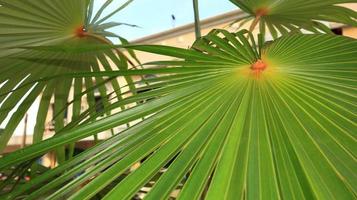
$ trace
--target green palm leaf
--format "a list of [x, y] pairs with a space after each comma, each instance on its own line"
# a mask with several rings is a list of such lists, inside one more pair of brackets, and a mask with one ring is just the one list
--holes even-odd
[[326, 0], [322, 1], [318, 0], [312, 0], [308, 1], [302, 0], [287, 0], [283, 1], [279, 0], [229, 0], [236, 5], [249, 15], [252, 20], [251, 29], [252, 31], [255, 26], [259, 24], [260, 30], [261, 33], [265, 33], [267, 29], [275, 39], [280, 34], [284, 35], [290, 32], [300, 32], [302, 29], [316, 33], [320, 32], [331, 33], [330, 28], [320, 22], [334, 22], [356, 26], [357, 26], [357, 12], [342, 6], [345, 3], [356, 2], [353, 0]]
[[[87, 78], [62, 77], [61, 81], [48, 79], [38, 84], [35, 80], [66, 73], [91, 72], [119, 70], [128, 70], [127, 58], [119, 51], [105, 50], [88, 53], [37, 51], [22, 47], [57, 45], [61, 44], [74, 47], [86, 44], [98, 45], [105, 44], [113, 44], [105, 37], [120, 37], [106, 30], [121, 23], [106, 22], [108, 18], [128, 5], [132, 0], [127, 2], [117, 10], [107, 16], [102, 16], [103, 9], [113, 1], [107, 1], [93, 18], [93, 1], [85, 0], [56, 0], [52, 1], [42, 0], [29, 1], [15, 0], [0, 0], [0, 41], [1, 45], [0, 58], [0, 81], [3, 85], [0, 89], [0, 124], [8, 117], [10, 119], [5, 128], [4, 132], [0, 137], [0, 152], [2, 152], [13, 133], [26, 112], [38, 97], [42, 97], [37, 117], [37, 121], [34, 131], [33, 142], [36, 143], [42, 140], [48, 111], [53, 96], [55, 129], [58, 133], [65, 125], [64, 117], [71, 98], [73, 107], [72, 120], [76, 120], [81, 111], [81, 106], [88, 104], [91, 108], [95, 108], [94, 91], [99, 90], [104, 107], [109, 104], [108, 93], [105, 83], [110, 84], [115, 91], [117, 98], [121, 99], [121, 87], [116, 79], [105, 80], [101, 77]], [[131, 91], [135, 92], [134, 82], [130, 76], [124, 76]], [[10, 116], [9, 112], [17, 105], [17, 111]], [[61, 150], [59, 161], [64, 160], [63, 150]], [[91, 115], [95, 114], [95, 109], [91, 109]], [[87, 103], [81, 102], [85, 98]]]
[[[148, 80], [153, 90], [128, 97], [114, 106], [128, 105], [133, 102], [151, 97], [155, 99], [88, 124], [84, 124], [47, 140], [13, 153], [0, 159], [0, 169], [27, 162], [49, 151], [97, 133], [145, 117], [142, 121], [122, 132], [82, 153], [71, 160], [17, 188], [6, 197], [10, 199], [20, 195], [33, 199], [46, 195], [48, 199], [88, 199], [106, 190], [104, 199], [131, 199], [145, 187], [151, 188], [145, 197], [149, 199], [166, 199], [176, 191], [179, 199], [262, 199], [354, 199], [357, 193], [356, 160], [356, 92], [357, 40], [329, 35], [294, 35], [283, 37], [258, 49], [247, 40], [247, 32], [230, 33], [223, 30], [216, 30], [194, 43], [192, 50], [161, 46], [129, 46], [134, 49], [176, 57], [176, 61], [163, 61], [150, 64], [173, 66], [155, 69], [162, 76]], [[143, 74], [144, 70], [132, 70], [131, 73]], [[141, 165], [134, 170], [130, 167], [137, 163]], [[169, 73], [167, 69], [175, 69], [174, 73]], [[40, 186], [49, 180], [45, 187]], [[90, 182], [81, 188], [86, 181]]]

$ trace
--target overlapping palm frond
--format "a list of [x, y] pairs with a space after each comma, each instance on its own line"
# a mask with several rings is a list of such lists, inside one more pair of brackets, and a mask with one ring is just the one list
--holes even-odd
[[343, 6], [344, 3], [357, 3], [353, 0], [308, 0], [310, 1], [302, 0], [229, 0], [249, 15], [243, 22], [244, 24], [248, 19], [252, 19], [251, 29], [254, 29], [258, 24], [261, 33], [265, 33], [267, 31], [276, 39], [280, 34], [283, 35], [292, 32], [300, 32], [301, 30], [305, 30], [316, 33], [320, 32], [331, 33], [330, 28], [321, 22], [333, 22], [356, 26], [357, 26], [357, 12]]
[[[106, 22], [108, 18], [128, 5], [132, 0], [128, 1], [109, 15], [103, 17], [103, 11], [112, 1], [107, 1], [97, 13], [93, 13], [93, 7], [94, 1], [86, 0], [35, 0], [31, 1], [15, 0], [0, 0], [0, 41], [1, 45], [0, 56], [0, 81], [2, 85], [0, 89], [0, 124], [8, 117], [9, 121], [0, 137], [0, 152], [4, 149], [15, 129], [29, 108], [37, 98], [41, 98], [40, 105], [38, 110], [37, 121], [32, 142], [36, 143], [42, 140], [48, 111], [51, 103], [54, 103], [54, 115], [53, 119], [56, 132], [60, 131], [65, 125], [64, 116], [70, 103], [73, 107], [70, 121], [78, 119], [83, 105], [87, 105], [91, 108], [95, 108], [95, 91], [99, 92], [103, 106], [108, 106], [109, 102], [108, 97], [109, 92], [105, 84], [111, 84], [117, 98], [121, 98], [121, 87], [116, 79], [106, 80], [101, 77], [93, 77], [80, 78], [64, 77], [60, 80], [49, 80], [38, 83], [34, 80], [42, 79], [59, 74], [68, 73], [89, 72], [118, 70], [125, 70], [129, 68], [127, 58], [119, 51], [105, 50], [88, 53], [37, 51], [22, 47], [57, 45], [61, 44], [74, 47], [85, 44], [113, 44], [107, 37], [118, 37], [126, 43], [124, 39], [106, 30], [121, 23]], [[131, 77], [126, 75], [125, 80], [132, 92], [136, 91]], [[17, 108], [13, 114], [9, 114], [11, 110]], [[81, 101], [86, 99], [86, 104]], [[60, 160], [64, 159], [62, 154]]]
[[150, 70], [130, 70], [131, 74], [162, 73], [160, 77], [151, 79], [150, 91], [132, 96], [118, 102], [117, 106], [149, 98], [154, 99], [94, 122], [76, 127], [50, 139], [13, 153], [0, 159], [0, 169], [23, 164], [49, 151], [105, 130], [140, 119], [146, 118], [134, 126], [97, 145], [50, 171], [13, 190], [6, 198], [10, 199], [23, 195], [30, 200], [45, 196], [49, 199], [89, 199], [104, 192], [104, 199], [128, 199], [145, 192], [145, 199], [166, 199], [170, 196], [181, 199], [353, 199], [357, 193], [355, 168], [356, 169], [356, 103], [357, 41], [350, 38], [327, 35], [290, 35], [264, 45], [262, 49], [256, 48], [248, 31], [230, 33], [223, 30], [215, 30], [195, 43], [192, 49], [184, 49], [162, 46], [129, 46], [133, 49], [174, 57], [179, 60], [150, 63], [164, 67]]

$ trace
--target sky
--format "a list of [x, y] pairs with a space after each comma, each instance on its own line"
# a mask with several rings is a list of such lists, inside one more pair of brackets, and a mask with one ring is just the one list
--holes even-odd
[[[111, 21], [134, 24], [141, 27], [140, 28], [124, 26], [111, 29], [111, 31], [129, 40], [133, 40], [157, 33], [179, 26], [195, 22], [194, 18], [192, 0], [134, 0], [134, 2], [111, 18]], [[237, 8], [227, 0], [199, 0], [200, 17], [203, 19], [228, 12]], [[112, 10], [123, 4], [127, 0], [114, 0], [112, 4], [107, 9], [106, 13], [108, 13]], [[95, 0], [95, 10], [98, 10], [105, 0]], [[171, 15], [175, 16], [176, 20], [175, 24], [173, 24]]]

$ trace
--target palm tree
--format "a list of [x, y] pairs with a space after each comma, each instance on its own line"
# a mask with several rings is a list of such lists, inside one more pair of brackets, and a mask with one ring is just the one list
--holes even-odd
[[[100, 72], [96, 71], [71, 73], [63, 72], [47, 79], [55, 81], [60, 77], [72, 78], [109, 77], [154, 74], [161, 75], [147, 79], [148, 85], [136, 90], [148, 90], [129, 96], [108, 105], [103, 112], [151, 99], [97, 120], [98, 115], [80, 115], [80, 123], [73, 122], [53, 137], [0, 158], [0, 169], [12, 169], [14, 176], [20, 175], [39, 157], [50, 151], [65, 147], [82, 139], [127, 123], [135, 124], [118, 133], [24, 184], [6, 182], [13, 189], [3, 196], [8, 199], [20, 198], [33, 199], [43, 198], [52, 199], [90, 199], [96, 197], [106, 199], [131, 199], [149, 187], [145, 199], [167, 199], [176, 192], [179, 199], [354, 199], [357, 193], [355, 167], [356, 147], [356, 92], [357, 40], [320, 32], [329, 32], [318, 20], [333, 21], [356, 25], [356, 12], [334, 5], [353, 1], [305, 1], [295, 0], [231, 1], [248, 13], [247, 18], [252, 21], [251, 30], [259, 24], [260, 33], [256, 38], [250, 30], [243, 30], [233, 33], [223, 30], [213, 30], [207, 35], [197, 39], [190, 49], [186, 49], [157, 45], [115, 45], [104, 43], [82, 43], [77, 45], [53, 44], [21, 47], [27, 51], [51, 54], [75, 53], [83, 54], [105, 52], [120, 47], [174, 57], [175, 59], [146, 63], [148, 69], [124, 69]], [[35, 66], [42, 64], [41, 60], [32, 53], [26, 56], [23, 51], [20, 55]], [[264, 42], [265, 26], [276, 40]], [[6, 9], [15, 0], [0, 2]], [[319, 33], [311, 34], [299, 33], [301, 29]], [[67, 61], [68, 57], [60, 57], [61, 62]], [[161, 66], [154, 69], [150, 65]], [[42, 84], [42, 80], [34, 83]]]
[[[115, 26], [130, 24], [114, 22], [105, 22], [108, 18], [127, 6], [132, 0], [126, 3], [105, 17], [103, 11], [113, 1], [107, 1], [96, 14], [92, 14], [94, 1], [83, 0], [71, 1], [58, 0], [54, 1], [38, 0], [32, 2], [16, 0], [14, 1], [0, 1], [1, 31], [0, 29], [2, 51], [0, 52], [1, 62], [0, 82], [4, 84], [0, 90], [0, 102], [2, 102], [0, 110], [0, 123], [4, 121], [14, 107], [18, 106], [16, 111], [12, 115], [0, 139], [0, 152], [4, 149], [15, 129], [29, 108], [39, 96], [42, 95], [37, 117], [37, 123], [34, 129], [33, 142], [36, 143], [42, 141], [45, 123], [52, 97], [54, 97], [54, 122], [56, 133], [65, 127], [64, 116], [69, 105], [73, 105], [72, 120], [80, 123], [81, 105], [85, 104], [89, 105], [88, 115], [95, 115], [95, 105], [94, 92], [98, 90], [102, 98], [102, 103], [106, 108], [110, 101], [108, 94], [113, 91], [108, 91], [105, 84], [110, 84], [114, 90], [116, 98], [122, 99], [122, 87], [116, 79], [104, 79], [100, 77], [75, 78], [63, 76], [59, 79], [51, 79], [50, 77], [66, 73], [93, 72], [105, 70], [109, 71], [121, 69], [127, 69], [130, 62], [120, 51], [107, 50], [83, 53], [73, 52], [56, 52], [30, 48], [37, 45], [42, 47], [59, 44], [63, 44], [67, 46], [77, 46], [83, 44], [113, 44], [107, 37], [118, 37], [126, 44], [125, 39], [106, 30]], [[132, 92], [136, 90], [131, 76], [124, 76]], [[64, 149], [58, 151], [58, 157], [61, 162], [65, 159]], [[86, 101], [82, 102], [82, 97], [86, 97]], [[116, 65], [110, 65], [112, 61]], [[67, 99], [73, 99], [69, 103]]]

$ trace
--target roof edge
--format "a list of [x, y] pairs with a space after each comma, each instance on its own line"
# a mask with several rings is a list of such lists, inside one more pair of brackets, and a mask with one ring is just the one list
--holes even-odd
[[[194, 23], [190, 23], [190, 24], [185, 25], [165, 31], [154, 34], [141, 38], [134, 40], [133, 39], [130, 43], [134, 44], [149, 43], [154, 43], [167, 39], [179, 36], [185, 34], [190, 33], [194, 31], [195, 27]], [[234, 10], [236, 11], [231, 11], [223, 14], [208, 18], [200, 21], [201, 25], [201, 29], [202, 29], [229, 22], [232, 22], [245, 16], [247, 14], [240, 10]]]

